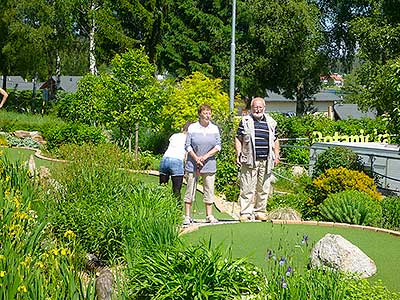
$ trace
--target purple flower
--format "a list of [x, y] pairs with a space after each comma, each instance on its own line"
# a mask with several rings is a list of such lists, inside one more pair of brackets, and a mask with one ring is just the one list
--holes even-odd
[[282, 288], [287, 288], [287, 283], [284, 278], [285, 277], [281, 276], [281, 284]]
[[285, 262], [285, 258], [286, 257], [282, 256], [279, 261], [279, 265], [282, 266], [283, 266], [283, 265]]
[[286, 272], [286, 276], [290, 276], [292, 272], [292, 270], [291, 266], [289, 266]]
[[308, 240], [308, 235], [304, 235], [302, 240], [301, 243], [302, 244], [307, 244]]
[[266, 259], [267, 260], [271, 259], [273, 257], [273, 253], [272, 250], [268, 249]]

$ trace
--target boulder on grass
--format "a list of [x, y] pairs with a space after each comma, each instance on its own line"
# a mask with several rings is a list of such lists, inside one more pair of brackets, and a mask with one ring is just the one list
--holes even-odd
[[283, 208], [278, 208], [271, 211], [267, 214], [267, 219], [270, 220], [294, 220], [301, 221], [301, 214], [294, 209], [289, 207], [285, 207]]
[[374, 261], [370, 258], [356, 246], [339, 235], [331, 234], [326, 234], [322, 239], [317, 242], [312, 251], [311, 256], [311, 267], [325, 267], [346, 272], [358, 273], [361, 278], [366, 278], [375, 274], [377, 270]]
[[293, 166], [292, 169], [292, 173], [294, 176], [299, 177], [303, 175], [307, 174], [307, 171], [304, 167], [300, 166]]

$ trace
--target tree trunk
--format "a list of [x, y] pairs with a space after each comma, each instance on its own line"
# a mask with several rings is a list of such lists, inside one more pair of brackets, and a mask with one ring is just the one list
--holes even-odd
[[89, 63], [90, 73], [96, 76], [98, 72], [96, 64], [95, 51], [95, 39], [96, 25], [96, 21], [94, 16], [94, 12], [96, 9], [94, 1], [91, 4], [91, 8], [90, 8], [92, 13], [90, 30], [89, 35]]
[[138, 160], [138, 134], [139, 126], [138, 122], [135, 126], [135, 160]]
[[7, 75], [3, 74], [2, 79], [2, 86], [5, 91], [7, 90], [7, 84], [6, 86], [7, 80]]

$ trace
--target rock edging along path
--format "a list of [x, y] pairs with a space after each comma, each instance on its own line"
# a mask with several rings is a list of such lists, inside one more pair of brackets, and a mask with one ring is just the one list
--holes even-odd
[[[319, 221], [309, 221], [287, 220], [278, 220], [274, 219], [270, 221], [274, 224], [283, 224], [288, 225], [292, 224], [322, 226], [331, 227], [354, 228], [370, 231], [377, 232], [387, 233], [396, 236], [400, 237], [400, 232], [398, 231], [375, 227], [342, 223]], [[231, 221], [222, 221], [215, 224], [206, 223], [201, 220], [192, 224], [192, 225], [186, 227], [185, 232], [190, 232], [198, 229], [199, 227], [207, 225], [217, 225], [237, 223], [239, 218], [239, 212], [240, 206], [235, 202], [230, 202], [225, 200], [221, 197], [215, 194], [215, 204], [217, 209], [232, 216], [235, 219]], [[51, 158], [47, 157], [42, 154], [41, 150], [35, 148], [27, 147], [11, 147], [13, 148], [17, 148], [35, 151], [34, 155], [38, 158], [49, 161], [65, 163], [69, 161], [63, 160]], [[159, 176], [159, 172], [155, 170], [129, 170], [120, 168], [120, 170], [126, 170], [130, 172], [134, 172], [152, 175], [155, 176]], [[203, 194], [203, 186], [198, 184], [196, 189]], [[260, 222], [259, 220], [254, 222]]]

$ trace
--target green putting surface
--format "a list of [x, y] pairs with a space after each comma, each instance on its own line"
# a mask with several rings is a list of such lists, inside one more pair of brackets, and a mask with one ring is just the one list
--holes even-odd
[[[295, 264], [299, 266], [306, 264], [313, 245], [327, 233], [338, 234], [342, 236], [358, 247], [376, 263], [377, 269], [377, 273], [370, 278], [371, 282], [382, 280], [383, 284], [393, 291], [400, 292], [400, 237], [384, 233], [363, 230], [352, 228], [328, 227], [308, 225], [285, 225], [268, 223], [255, 222], [251, 223], [243, 223], [201, 227], [198, 231], [192, 232], [184, 236], [184, 240], [188, 243], [196, 243], [202, 240], [208, 241], [210, 238], [214, 246], [223, 243], [225, 248], [231, 247], [233, 257], [248, 257], [250, 261], [264, 268], [268, 262], [266, 258], [268, 249], [271, 249], [278, 258], [282, 256], [290, 257]], [[301, 243], [304, 235], [308, 235], [308, 247]]]

